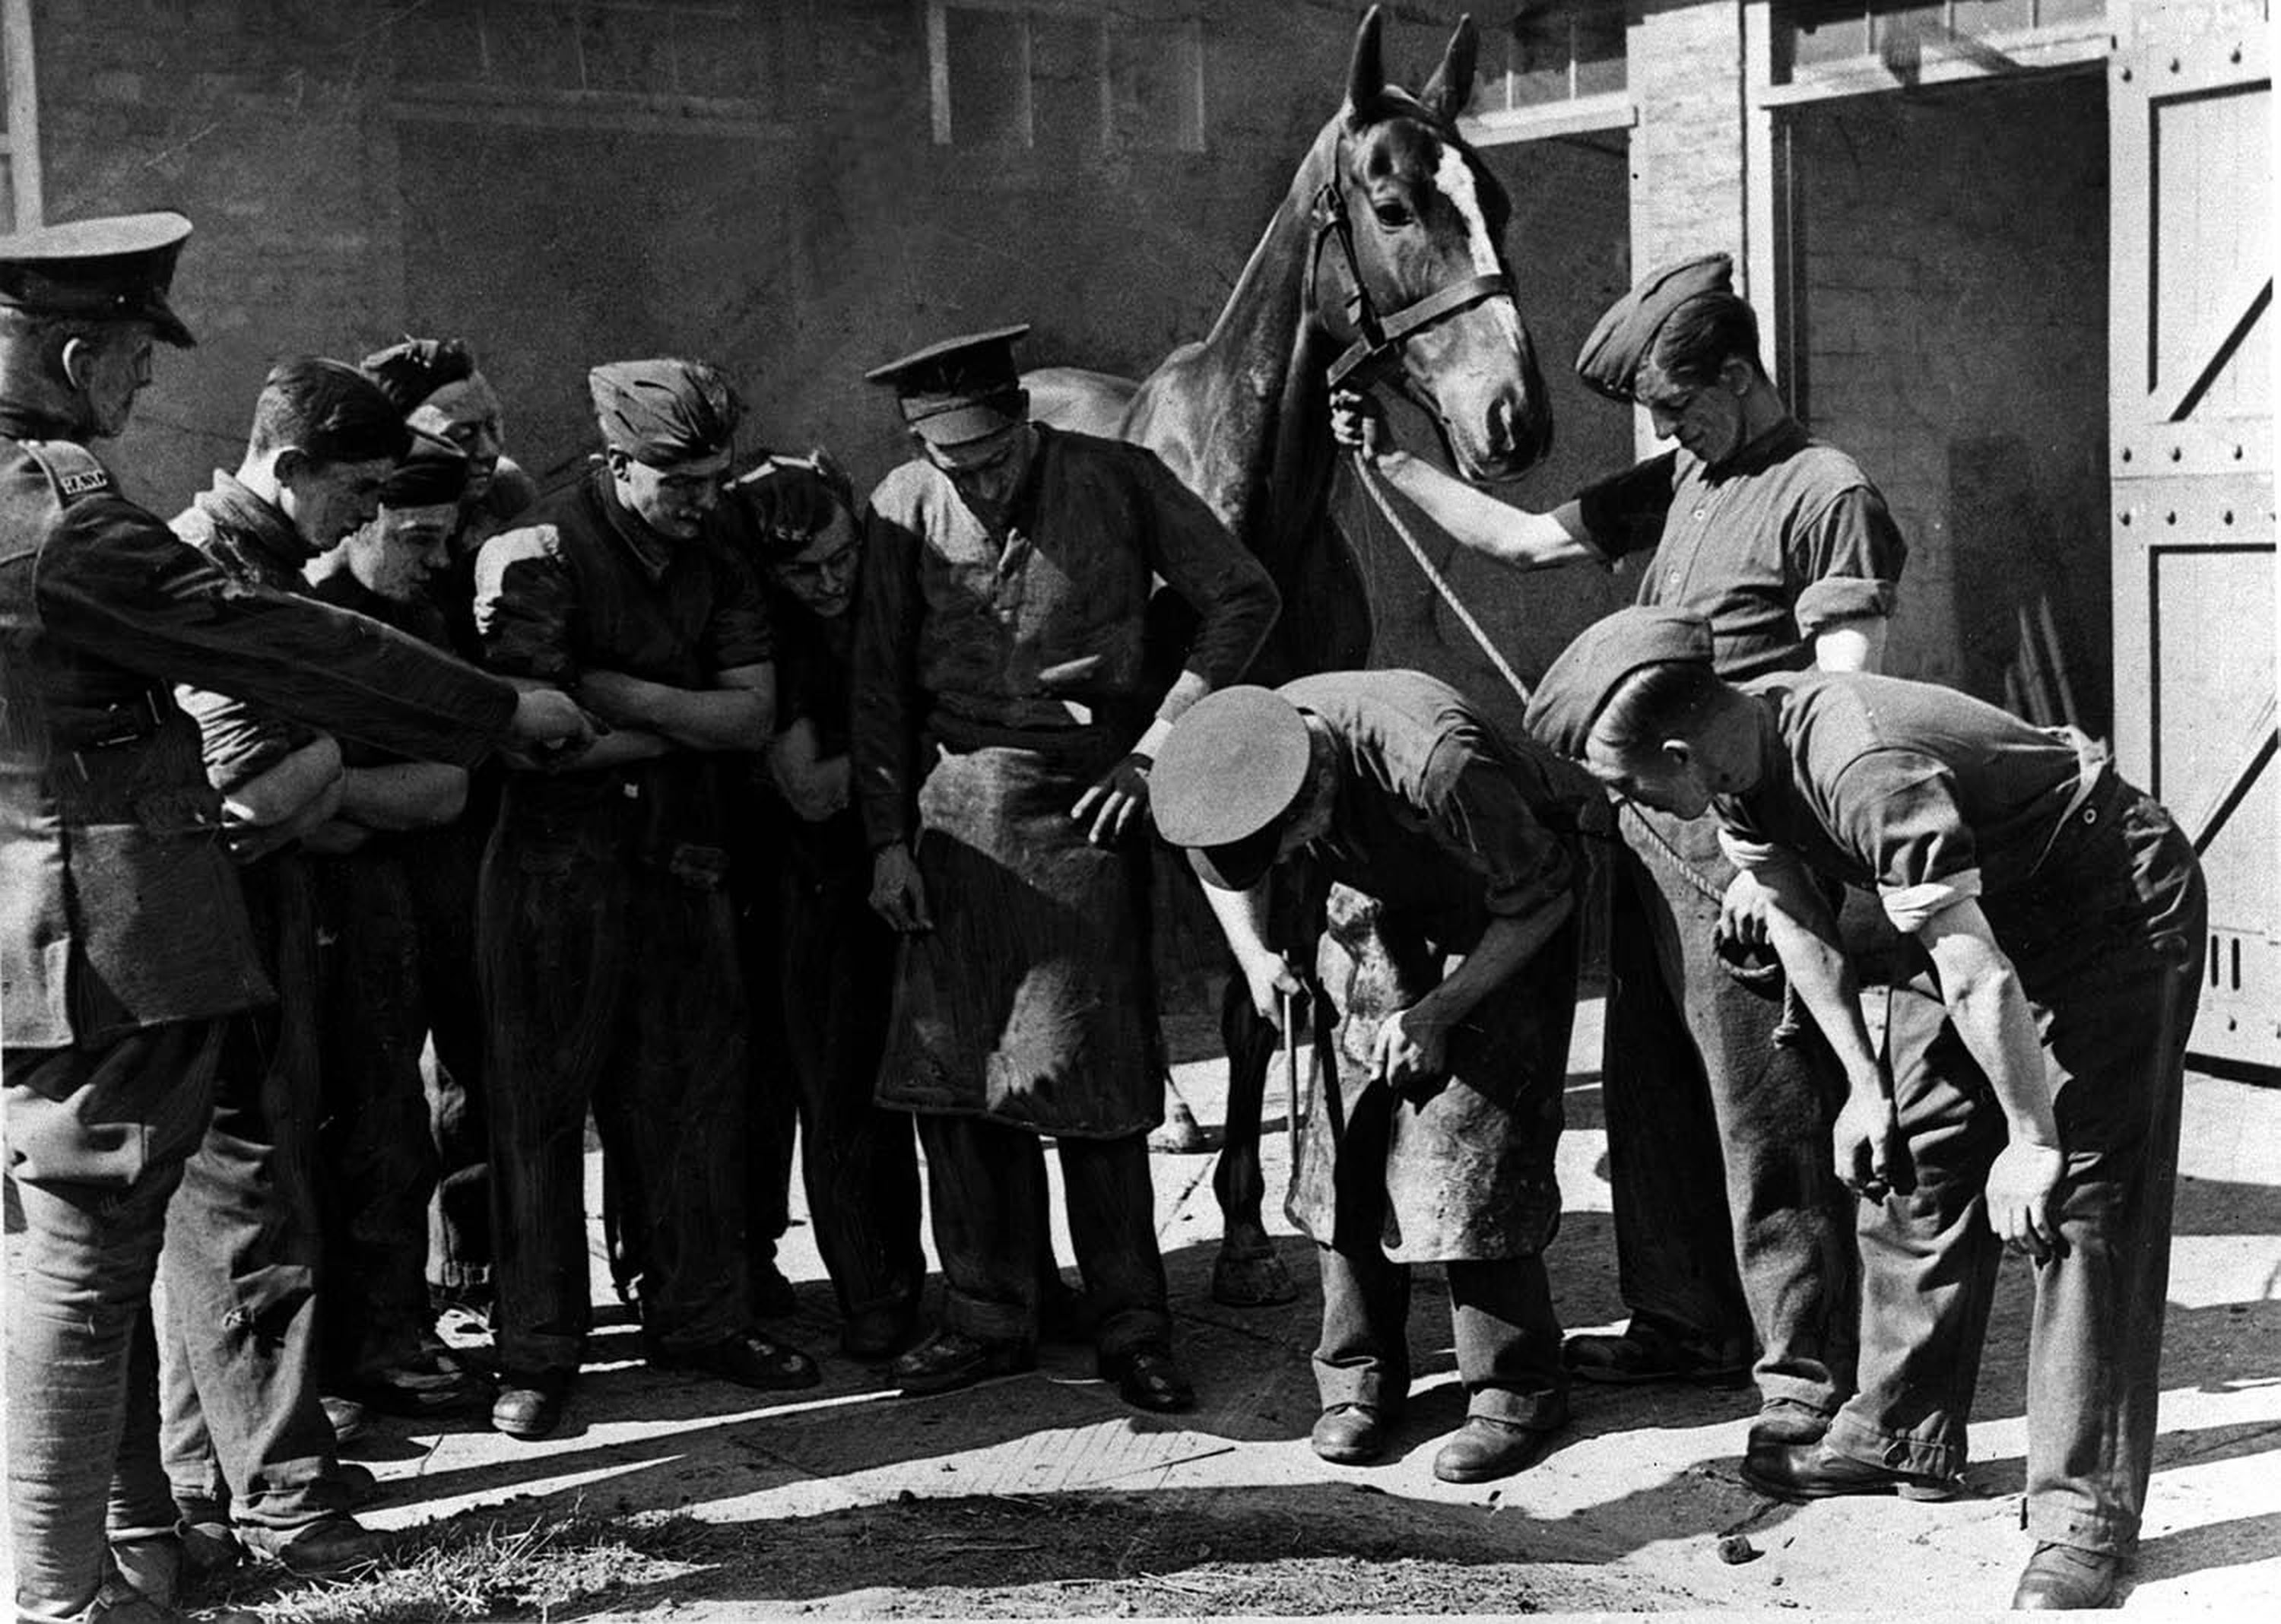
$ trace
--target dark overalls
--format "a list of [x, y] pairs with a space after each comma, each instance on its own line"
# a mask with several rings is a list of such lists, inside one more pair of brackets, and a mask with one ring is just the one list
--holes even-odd
[[[509, 774], [483, 870], [479, 920], [483, 986], [491, 1017], [484, 1071], [490, 1098], [499, 1357], [511, 1379], [574, 1373], [591, 1314], [584, 1198], [584, 1125], [592, 1105], [621, 1203], [615, 1215], [638, 1266], [644, 1339], [652, 1349], [701, 1349], [749, 1326], [742, 1179], [746, 1019], [730, 896], [720, 759], [681, 751], [623, 767]], [[532, 510], [528, 524], [486, 543], [479, 561], [476, 609], [489, 664], [500, 673], [574, 687], [581, 670], [604, 668], [684, 688], [707, 686], [718, 672], [769, 660], [771, 647], [755, 584], [709, 542], [666, 543], [617, 505], [599, 471]]]
[[[762, 782], [766, 771], [756, 765], [744, 792], [737, 878], [748, 998], [753, 1017], [753, 1148], [748, 1169], [754, 1257], [783, 1229], [795, 1119], [810, 1224], [844, 1319], [883, 1314], [906, 1325], [916, 1319], [926, 1272], [916, 1141], [910, 1118], [872, 1102], [894, 982], [895, 936], [869, 905], [871, 854], [852, 806], [818, 822], [804, 822]], [[819, 759], [845, 756], [848, 745], [848, 618], [825, 623], [785, 595], [773, 601], [778, 635], [778, 731], [805, 719], [816, 730]]]
[[[1755, 1331], [1760, 1396], [1829, 1411], [1852, 1389], [1853, 1270], [1845, 1196], [1807, 1124], [1829, 1125], [1844, 1089], [1817, 1033], [1777, 1042], [1783, 1015], [1780, 986], [1738, 980], [1713, 949], [1720, 898], [1734, 876], [1709, 827], [1632, 808], [1625, 814], [1613, 877], [1604, 1087], [1620, 1288], [1636, 1325], [1670, 1335], [1709, 1367], [1745, 1363]], [[1891, 615], [1906, 550], [1881, 499], [1853, 462], [1787, 418], [1715, 470], [1681, 452], [1656, 458], [1581, 498], [1593, 542], [1613, 558], [1654, 548], [1642, 568], [1637, 601], [1689, 609], [1712, 623], [1718, 672], [1729, 679], [1813, 666], [1815, 633], [1848, 617]]]

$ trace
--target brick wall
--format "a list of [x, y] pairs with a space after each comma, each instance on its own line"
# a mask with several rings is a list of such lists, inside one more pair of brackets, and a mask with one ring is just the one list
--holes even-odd
[[[1315, 128], [1339, 104], [1354, 20], [1341, 8], [1212, 4], [1204, 16], [1205, 151], [1103, 150], [1096, 99], [1040, 85], [1035, 149], [980, 154], [933, 143], [924, 8], [911, 0], [782, 0], [751, 11], [783, 21], [775, 119], [763, 127], [587, 112], [487, 91], [439, 91], [431, 63], [471, 12], [465, 0], [385, 9], [284, 0], [34, 0], [49, 219], [154, 205], [181, 207], [199, 228], [182, 264], [179, 300], [202, 346], [168, 358], [120, 458], [139, 494], [167, 509], [235, 455], [259, 380], [274, 357], [309, 350], [352, 356], [410, 329], [463, 332], [475, 342], [509, 408], [511, 449], [540, 468], [572, 467], [588, 443], [582, 382], [588, 364], [612, 356], [678, 348], [719, 360], [745, 382], [766, 442], [831, 445], [867, 479], [901, 457], [901, 433], [861, 370], [930, 336], [1009, 319], [1037, 324], [1027, 359], [1136, 371], [1207, 327]], [[1395, 63], [1397, 78], [1423, 77], [1423, 63]]]
[[2047, 600], [2084, 725], [2104, 732], [2111, 716], [2108, 540], [2106, 522], [2107, 205], [2104, 82], [2096, 75], [1968, 86], [1910, 97], [1875, 97], [1821, 104], [1798, 114], [1796, 147], [1804, 205], [1805, 363], [1797, 379], [1813, 429], [1855, 455], [1885, 492], [1913, 547], [1890, 669], [2003, 700], [2006, 669], [2021, 661], [2017, 613]]

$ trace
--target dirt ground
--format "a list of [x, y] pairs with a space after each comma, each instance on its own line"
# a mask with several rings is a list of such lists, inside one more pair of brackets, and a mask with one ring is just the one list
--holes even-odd
[[[1463, 1418], [1439, 1273], [1421, 1270], [1411, 1324], [1419, 1384], [1392, 1459], [1365, 1470], [1326, 1465], [1303, 1441], [1318, 1406], [1308, 1361], [1317, 1318], [1312, 1249], [1275, 1218], [1280, 1253], [1303, 1287], [1291, 1306], [1238, 1311], [1211, 1303], [1208, 1278], [1218, 1230], [1209, 1155], [1155, 1156], [1160, 1226], [1181, 1342], [1201, 1402], [1187, 1417], [1141, 1415], [1095, 1378], [1088, 1349], [1048, 1345], [1038, 1372], [932, 1398], [906, 1399], [837, 1353], [831, 1300], [804, 1222], [785, 1242], [801, 1311], [776, 1329], [826, 1357], [824, 1385], [776, 1405], [721, 1383], [647, 1373], [623, 1312], [606, 1307], [565, 1431], [539, 1444], [391, 1422], [361, 1454], [384, 1479], [389, 1498], [368, 1520], [423, 1543], [545, 1547], [461, 1580], [481, 1605], [441, 1600], [445, 1582], [407, 1555], [409, 1595], [257, 1590], [275, 1619], [383, 1620], [475, 1617], [711, 1621], [799, 1615], [1044, 1617], [1465, 1613], [1765, 1613], [1798, 1609], [1876, 1617], [1968, 1616], [2003, 1609], [2028, 1546], [2016, 1521], [2022, 1470], [2025, 1275], [2011, 1271], [1991, 1333], [1973, 1435], [1972, 1496], [1943, 1505], [1853, 1499], [1793, 1508], [1751, 1493], [1737, 1475], [1750, 1391], [1581, 1388], [1574, 1425], [1535, 1466], [1500, 1485], [1451, 1487], [1432, 1478], [1434, 1448]], [[2131, 1611], [2268, 1617], [2281, 1581], [2281, 1091], [2198, 1078], [2190, 1087], [2165, 1375], [2163, 1435]], [[1598, 1104], [1596, 1007], [1578, 1032], [1561, 1167], [1569, 1212], [1550, 1258], [1564, 1319], [1574, 1329], [1620, 1323]], [[1219, 1120], [1221, 1071], [1208, 1056], [1180, 1065], [1179, 1080], [1209, 1128]], [[1268, 1184], [1280, 1192], [1285, 1167], [1280, 1101], [1271, 1104]]]

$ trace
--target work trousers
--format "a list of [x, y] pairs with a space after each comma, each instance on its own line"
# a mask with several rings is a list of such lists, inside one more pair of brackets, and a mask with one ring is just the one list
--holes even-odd
[[230, 1017], [223, 1028], [211, 1116], [167, 1210], [158, 1276], [163, 1450], [177, 1500], [192, 1506], [227, 1506], [237, 1522], [292, 1527], [348, 1510], [346, 1489], [335, 1474], [336, 1442], [320, 1401], [317, 1281], [320, 1251], [315, 1161], [320, 1113], [313, 890], [302, 857], [288, 852], [246, 873], [244, 891], [259, 940], [267, 945], [278, 1003]]
[[[929, 1169], [933, 1233], [946, 1284], [945, 1323], [949, 1329], [981, 1340], [1034, 1345], [1040, 1337], [1040, 1259], [1046, 1249], [1047, 1175], [1039, 1136], [973, 1115], [921, 1114], [918, 1131]], [[1164, 1274], [1156, 1232], [1145, 1133], [1110, 1139], [1058, 1138], [1072, 1244], [1094, 1316], [1098, 1350], [1112, 1357], [1144, 1344], [1169, 1345], [1171, 1329]]]
[[324, 1225], [324, 1375], [334, 1383], [379, 1373], [417, 1357], [429, 1323], [426, 1273], [429, 1204], [437, 1172], [420, 1061], [428, 1027], [421, 969], [425, 943], [409, 875], [426, 843], [388, 841], [347, 856], [309, 859], [317, 890], [321, 986], [320, 1047], [323, 1087], [319, 1201]]
[[5, 1083], [7, 1284], [5, 1379], [8, 1522], [19, 1620], [69, 1620], [91, 1604], [103, 1580], [106, 1524], [121, 1537], [172, 1527], [175, 1508], [159, 1453], [156, 1349], [150, 1325], [151, 1295], [167, 1203], [206, 1122], [223, 1023], [208, 1019], [145, 1027], [104, 1047], [7, 1049], [0, 1066]]
[[751, 1156], [747, 1167], [755, 1260], [772, 1257], [774, 1238], [783, 1233], [795, 1113], [809, 1220], [843, 1317], [885, 1311], [915, 1318], [927, 1269], [920, 1240], [921, 1203], [916, 1146], [909, 1116], [874, 1105], [871, 1090], [884, 1048], [894, 973], [895, 937], [868, 905], [869, 874], [862, 866], [812, 867], [786, 858], [776, 869], [768, 899], [747, 914], [746, 964], [755, 1032]]
[[[2035, 1006], [2067, 1168], [2054, 1207], [2061, 1242], [2053, 1258], [2037, 1265], [2028, 1359], [2027, 1526], [2033, 1538], [2125, 1556], [2135, 1547], [2146, 1500], [2155, 1430], [2185, 1041], [2197, 1001], [2206, 901], [2187, 845], [2157, 804], [2120, 785], [2092, 799], [2093, 830], [2076, 863], [2062, 861], [2048, 892], [2056, 903], [2038, 919], [1984, 903]], [[1950, 1475], [1966, 1464], [1967, 1424], [2002, 1253], [1983, 1204], [1987, 1170], [2007, 1141], [2004, 1120], [1986, 1077], [1956, 1037], [1929, 964], [1891, 994], [1886, 1050], [1910, 1162], [1909, 1187], [1860, 1210], [1863, 1307], [1860, 1391], [1836, 1416], [1828, 1442], [1846, 1455], [1919, 1473]]]
[[491, 1280], [490, 1138], [483, 1072], [486, 1019], [478, 972], [476, 912], [483, 847], [490, 820], [483, 812], [485, 769], [478, 770], [469, 808], [460, 822], [423, 839], [421, 860], [408, 869], [420, 928], [421, 991], [430, 1040], [421, 1063], [437, 1180], [428, 1211], [428, 1277], [432, 1283], [456, 1291], [488, 1288]]
[[193, 1509], [223, 1508], [238, 1522], [290, 1527], [348, 1510], [346, 1495], [333, 1476], [336, 1443], [320, 1400], [317, 1311], [318, 1218], [307, 1157], [316, 1132], [313, 1079], [306, 1069], [276, 1064], [282, 1022], [273, 1008], [232, 1017], [225, 1028], [212, 1118], [168, 1209], [158, 1272], [164, 1454], [176, 1500]]
[[653, 1350], [700, 1349], [742, 1331], [751, 1324], [739, 1162], [744, 1149], [745, 1017], [733, 916], [726, 891], [653, 866], [519, 846], [503, 827], [486, 856], [482, 898], [483, 974], [491, 1015], [485, 1071], [491, 1109], [497, 1345], [503, 1370], [522, 1378], [575, 1373], [592, 1312], [584, 1205], [584, 1131], [590, 1105], [601, 1134], [606, 1165], [615, 1165], [619, 1223], [641, 1271], [637, 1288], [646, 1343]]
[[[1550, 1428], [1566, 1419], [1566, 1380], [1560, 1365], [1561, 1330], [1551, 1302], [1548, 1275], [1541, 1255], [1445, 1263], [1458, 1375], [1468, 1394], [1468, 1412], [1530, 1427]], [[1321, 1335], [1312, 1360], [1322, 1404], [1356, 1404], [1397, 1414], [1406, 1399], [1411, 1373], [1406, 1329], [1414, 1266], [1392, 1262], [1375, 1246], [1318, 1249], [1325, 1304]]]
[[1672, 1335], [1708, 1364], [1740, 1364], [1757, 1335], [1756, 1374], [1762, 1399], [1792, 1399], [1829, 1412], [1852, 1390], [1858, 1303], [1850, 1196], [1834, 1177], [1828, 1145], [1844, 1084], [1829, 1049], [1811, 1024], [1777, 1042], [1783, 1001], [1738, 981], [1713, 950], [1720, 905], [1689, 884], [1680, 861], [1720, 893], [1734, 873], [1718, 851], [1714, 820], [1687, 823], [1643, 811], [1672, 850], [1659, 849], [1626, 820], [1627, 846], [1612, 848], [1611, 987], [1605, 1022], [1604, 1088], [1620, 1293], [1635, 1319]]

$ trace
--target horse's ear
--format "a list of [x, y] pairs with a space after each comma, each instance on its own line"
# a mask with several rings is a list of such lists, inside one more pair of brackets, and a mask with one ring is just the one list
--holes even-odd
[[1470, 13], [1460, 18], [1441, 63], [1421, 93], [1420, 102], [1444, 120], [1454, 122], [1471, 100], [1478, 54], [1479, 35]]
[[1351, 58], [1346, 109], [1350, 117], [1379, 98], [1385, 87], [1380, 43], [1381, 17], [1380, 7], [1374, 4], [1366, 12], [1358, 27]]

